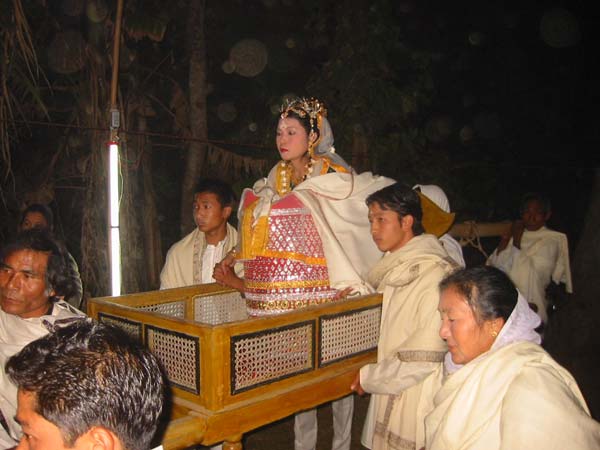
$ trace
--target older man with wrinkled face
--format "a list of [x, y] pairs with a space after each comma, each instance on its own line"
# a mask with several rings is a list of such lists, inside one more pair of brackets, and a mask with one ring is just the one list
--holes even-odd
[[0, 266], [0, 306], [4, 312], [24, 318], [38, 317], [46, 313], [52, 305], [49, 295], [54, 295], [54, 290], [48, 290], [46, 283], [46, 276], [49, 253], [23, 249], [14, 252], [6, 257]]
[[67, 253], [64, 247], [43, 230], [33, 229], [21, 233], [4, 247], [0, 253], [0, 448], [8, 448], [16, 445], [21, 435], [21, 428], [14, 419], [17, 405], [17, 389], [6, 376], [4, 368], [7, 359], [18, 352], [30, 342], [47, 334], [58, 320], [62, 323], [85, 315], [62, 300], [65, 296], [70, 295], [76, 287], [75, 275], [67, 263]]

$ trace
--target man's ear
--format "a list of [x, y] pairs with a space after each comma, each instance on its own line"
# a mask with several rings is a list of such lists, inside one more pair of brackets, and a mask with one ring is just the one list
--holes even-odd
[[123, 450], [123, 445], [113, 432], [101, 426], [94, 426], [78, 439], [83, 439], [84, 448], [92, 450]]
[[229, 219], [230, 215], [231, 215], [233, 210], [232, 206], [225, 206], [223, 209], [223, 216], [225, 220]]
[[404, 232], [405, 231], [412, 230], [412, 227], [414, 223], [414, 217], [411, 215], [406, 215], [402, 217], [401, 222], [401, 226]]
[[544, 221], [547, 222], [550, 218], [552, 214], [552, 211], [548, 211], [545, 216], [545, 217]]

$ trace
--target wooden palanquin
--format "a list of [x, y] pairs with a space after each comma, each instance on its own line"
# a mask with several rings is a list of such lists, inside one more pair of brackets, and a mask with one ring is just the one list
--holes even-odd
[[244, 433], [295, 413], [341, 397], [350, 393], [349, 386], [360, 367], [375, 360], [381, 313], [381, 295], [370, 295], [306, 308], [275, 316], [247, 317], [244, 299], [237, 293], [212, 283], [190, 287], [91, 299], [88, 306], [89, 315], [101, 321], [117, 325], [139, 339], [161, 359], [172, 387], [173, 407], [171, 418], [163, 439], [164, 449], [178, 449], [197, 444], [209, 445], [225, 440], [225, 449], [241, 448], [241, 438]]

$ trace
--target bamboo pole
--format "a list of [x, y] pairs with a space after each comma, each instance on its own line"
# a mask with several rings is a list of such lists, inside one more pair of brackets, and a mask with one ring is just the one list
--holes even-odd
[[[111, 110], [117, 109], [118, 78], [120, 51], [120, 43], [121, 29], [123, 10], [123, 0], [118, 0], [113, 39], [112, 66], [112, 73], [110, 97], [110, 106]], [[111, 127], [111, 141], [114, 141], [113, 137], [116, 137], [117, 131], [116, 127]]]
[[449, 234], [454, 237], [461, 238], [484, 237], [497, 237], [502, 235], [510, 229], [512, 222], [508, 221], [496, 222], [486, 222], [467, 221], [454, 224], [449, 231]]

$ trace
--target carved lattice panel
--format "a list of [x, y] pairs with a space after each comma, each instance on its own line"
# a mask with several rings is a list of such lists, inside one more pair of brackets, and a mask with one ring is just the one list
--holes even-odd
[[295, 324], [291, 326], [267, 330], [246, 335], [234, 336], [231, 340], [231, 365], [232, 369], [231, 390], [233, 394], [261, 385], [270, 383], [314, 369], [314, 321]]
[[324, 316], [320, 318], [319, 366], [330, 364], [377, 348], [381, 317], [381, 305], [371, 308], [332, 315]]
[[247, 319], [248, 317], [246, 307], [246, 303], [239, 292], [234, 292], [230, 293], [208, 296], [200, 296], [194, 297], [194, 320], [198, 322], [210, 324], [214, 325]]
[[144, 306], [136, 308], [137, 309], [150, 312], [153, 312], [169, 316], [171, 317], [184, 318], [185, 312], [185, 300], [181, 300], [177, 301]]
[[200, 375], [199, 371], [200, 345], [198, 337], [172, 331], [148, 325], [146, 328], [146, 345], [161, 361], [166, 371], [170, 382], [183, 389], [199, 394], [200, 390]]
[[116, 326], [122, 329], [129, 335], [135, 339], [141, 342], [142, 338], [142, 323], [134, 321], [115, 316], [110, 315], [103, 313], [98, 313], [98, 320], [103, 323]]

